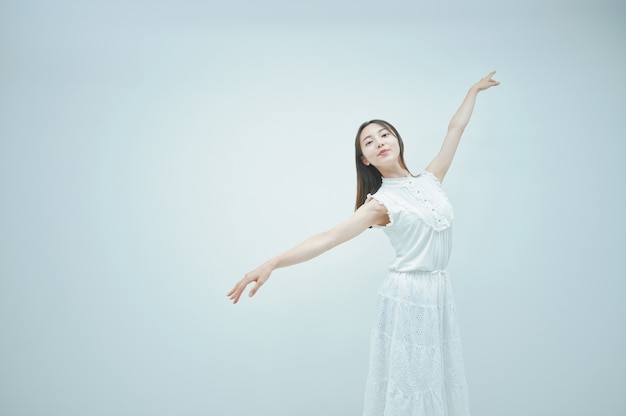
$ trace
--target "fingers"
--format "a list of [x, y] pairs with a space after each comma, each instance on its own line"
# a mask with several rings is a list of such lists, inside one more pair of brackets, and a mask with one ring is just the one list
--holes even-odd
[[240, 280], [239, 282], [237, 282], [233, 288], [227, 293], [227, 297], [228, 295], [229, 297], [234, 293], [241, 282]]
[[264, 283], [268, 279], [259, 278], [256, 274], [247, 274], [238, 282], [235, 285], [227, 294], [227, 295], [234, 305], [238, 302], [241, 296], [248, 285], [253, 282], [257, 282], [256, 283], [249, 292], [249, 297], [252, 297]]
[[258, 290], [263, 284], [263, 282], [259, 281], [257, 281], [257, 282], [254, 286], [249, 292], [249, 297], [251, 297], [255, 295], [255, 294]]
[[243, 278], [239, 281], [227, 295], [232, 300], [234, 304], [238, 302], [244, 291], [248, 285], [254, 282], [255, 284], [249, 292], [248, 296], [250, 297], [254, 296], [261, 287], [269, 278], [272, 271], [271, 266], [264, 264], [245, 274]]
[[245, 280], [246, 279], [243, 279], [236, 283], [236, 284], [231, 291], [227, 293], [227, 295], [231, 301], [235, 304], [239, 301], [239, 299], [242, 293], [245, 289], [248, 284]]
[[496, 70], [492, 71], [486, 76], [479, 81], [476, 85], [479, 91], [481, 91], [489, 88], [493, 86], [497, 86], [500, 85], [500, 82], [493, 79], [492, 78], [496, 71], [494, 71]]
[[487, 82], [491, 83], [498, 82], [492, 79], [492, 78], [496, 72], [495, 70], [493, 71], [492, 71], [486, 76], [481, 80], [483, 80]]

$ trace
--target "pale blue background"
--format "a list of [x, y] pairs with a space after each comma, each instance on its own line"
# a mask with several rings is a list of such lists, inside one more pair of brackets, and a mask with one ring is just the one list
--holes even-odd
[[417, 173], [437, 151], [448, 122], [471, 84], [495, 68], [502, 86], [483, 93], [444, 186], [456, 209], [454, 254], [450, 268], [461, 321], [472, 410], [474, 415], [626, 415], [624, 296], [625, 167], [626, 11], [620, 1], [432, 2], [238, 1], [218, 5], [197, 1], [0, 1], [0, 415], [360, 415], [367, 366], [369, 327], [374, 315], [375, 292], [393, 255], [383, 233], [375, 229], [309, 263], [278, 271], [257, 296], [232, 307], [225, 295], [235, 281], [260, 262], [351, 215], [354, 196], [353, 138], [360, 122], [377, 116], [393, 122], [405, 138], [408, 164]]

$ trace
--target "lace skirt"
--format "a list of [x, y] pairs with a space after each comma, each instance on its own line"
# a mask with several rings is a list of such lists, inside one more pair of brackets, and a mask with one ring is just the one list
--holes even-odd
[[372, 329], [369, 372], [367, 380], [363, 416], [469, 416], [469, 409], [458, 322], [449, 278], [445, 271], [428, 272], [390, 272], [379, 289], [378, 304], [378, 317]]

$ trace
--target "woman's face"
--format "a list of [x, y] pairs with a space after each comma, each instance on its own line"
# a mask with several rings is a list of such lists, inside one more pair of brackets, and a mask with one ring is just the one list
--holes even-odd
[[371, 123], [363, 129], [360, 135], [360, 142], [361, 150], [363, 154], [362, 161], [367, 166], [372, 165], [376, 167], [391, 167], [398, 162], [400, 154], [400, 148], [398, 140], [388, 128], [376, 123]]

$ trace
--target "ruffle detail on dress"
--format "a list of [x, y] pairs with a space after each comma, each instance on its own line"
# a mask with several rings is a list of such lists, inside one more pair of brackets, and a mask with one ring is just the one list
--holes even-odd
[[384, 205], [393, 212], [397, 211], [412, 212], [418, 212], [424, 222], [437, 231], [442, 231], [450, 227], [454, 218], [454, 210], [449, 200], [445, 194], [438, 179], [430, 172], [424, 171], [414, 177], [392, 178], [384, 178], [381, 188], [373, 195], [368, 195], [383, 201]]
[[411, 192], [416, 200], [424, 207], [429, 214], [428, 216], [424, 218], [425, 222], [428, 223], [431, 227], [437, 231], [441, 231], [450, 227], [454, 218], [454, 211], [449, 201], [443, 192], [441, 192], [447, 206], [445, 207], [435, 207], [433, 204], [431, 199], [425, 199], [415, 194], [416, 191], [412, 189]]
[[424, 199], [412, 192], [414, 196], [425, 208], [430, 209], [433, 214], [434, 221], [429, 224], [436, 230], [439, 231], [449, 228], [454, 218], [454, 210], [447, 196], [443, 191], [441, 183], [437, 177], [432, 173], [424, 169], [418, 176], [422, 176], [429, 179], [436, 187], [436, 191], [442, 198], [444, 202], [441, 207], [433, 207], [431, 200]]
[[431, 179], [440, 187], [442, 186], [440, 181], [432, 172], [425, 170], [423, 170], [420, 174]]
[[394, 215], [389, 209], [385, 202], [384, 202], [375, 196], [377, 195], [373, 195], [369, 192], [366, 197], [366, 202], [370, 201], [371, 199], [375, 200], [378, 204], [382, 206], [386, 209], [389, 220], [387, 224], [382, 226], [377, 224], [375, 224], [371, 227], [379, 228], [383, 228], [392, 226], [394, 222]]

